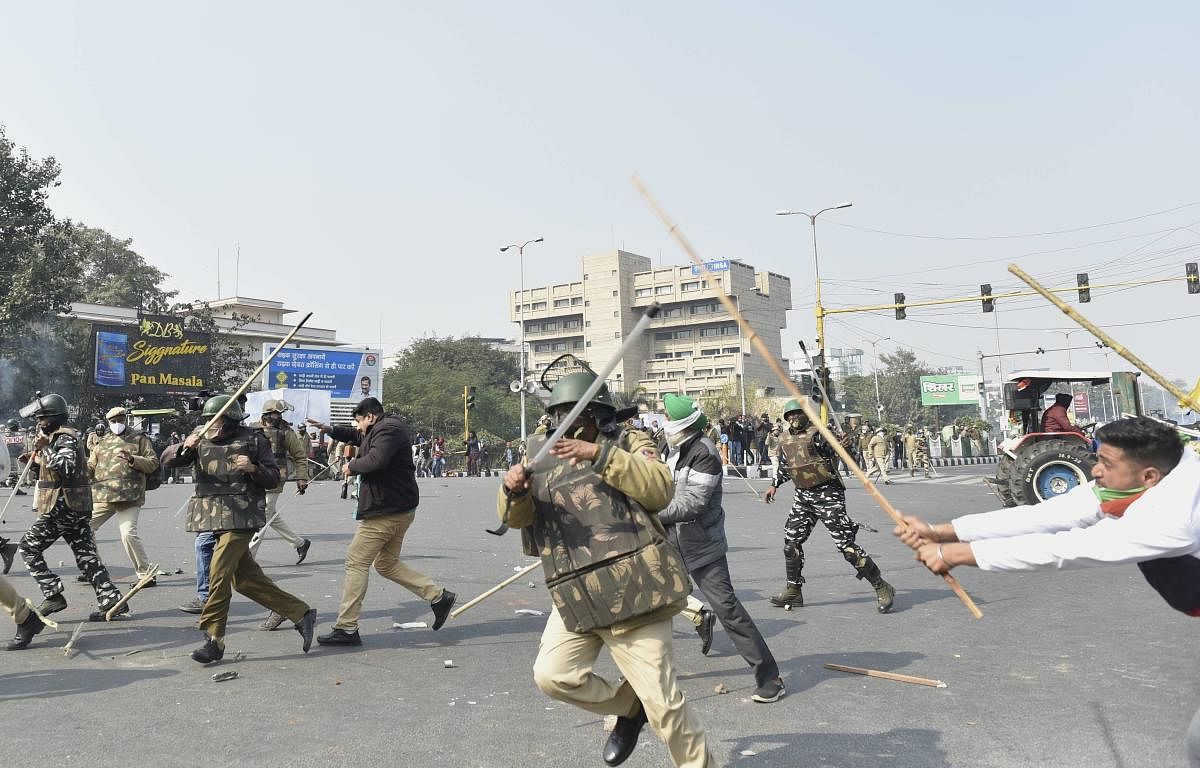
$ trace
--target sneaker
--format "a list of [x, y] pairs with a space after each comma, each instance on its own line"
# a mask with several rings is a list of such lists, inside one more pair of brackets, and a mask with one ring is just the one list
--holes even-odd
[[700, 612], [700, 623], [696, 629], [702, 643], [701, 650], [701, 654], [707, 656], [711, 648], [713, 640], [713, 632], [715, 621], [715, 615], [711, 609], [706, 608], [702, 608]]
[[303, 563], [307, 556], [311, 544], [311, 540], [305, 538], [300, 546], [296, 548], [298, 559], [296, 563], [298, 565]]
[[3, 562], [2, 574], [8, 574], [14, 561], [15, 555], [17, 551], [18, 545], [0, 537], [0, 558]]
[[200, 614], [203, 610], [205, 606], [205, 601], [200, 600], [199, 597], [194, 597], [191, 601], [179, 607], [179, 610], [191, 614]]
[[308, 653], [310, 649], [314, 636], [317, 612], [316, 609], [309, 609], [304, 615], [300, 621], [295, 624], [295, 629], [302, 637], [302, 649], [304, 653]]
[[67, 607], [67, 601], [63, 595], [60, 593], [45, 599], [38, 608], [38, 613], [44, 617], [63, 610]]
[[[89, 614], [88, 622], [103, 622], [108, 621], [107, 613], [111, 606], [98, 608], [100, 609]], [[125, 603], [114, 614], [113, 619], [130, 614], [129, 604]]]
[[442, 595], [436, 600], [431, 603], [431, 608], [435, 616], [435, 620], [431, 628], [436, 631], [442, 627], [448, 617], [456, 599], [456, 594], [448, 590], [444, 589]]
[[285, 618], [285, 617], [278, 613], [271, 611], [267, 618], [256, 628], [260, 631], [274, 631], [281, 625]]
[[6, 646], [6, 650], [10, 651], [26, 649], [29, 646], [33, 638], [44, 629], [45, 625], [40, 618], [35, 612], [30, 611], [25, 621], [17, 625], [16, 635]]
[[204, 665], [208, 665], [220, 661], [223, 657], [224, 650], [223, 645], [219, 643], [212, 637], [206, 637], [205, 644], [192, 652], [191, 656], [193, 660]]
[[759, 687], [751, 697], [752, 700], [759, 703], [773, 703], [784, 697], [786, 691], [781, 678], [778, 678]]
[[357, 629], [351, 632], [346, 631], [335, 627], [332, 631], [327, 634], [319, 636], [315, 640], [321, 645], [361, 646], [362, 642], [359, 633]]

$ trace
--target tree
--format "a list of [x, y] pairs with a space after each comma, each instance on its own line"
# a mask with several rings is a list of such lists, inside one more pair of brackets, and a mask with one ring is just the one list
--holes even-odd
[[168, 275], [150, 264], [131, 248], [132, 239], [119, 239], [102, 229], [73, 224], [74, 237], [80, 261], [83, 267], [79, 280], [82, 301], [112, 306], [133, 307], [154, 313], [165, 312], [177, 292], [164, 290], [161, 285]]
[[[489, 442], [519, 438], [520, 418], [519, 396], [510, 392], [508, 386], [517, 371], [516, 353], [498, 350], [477, 338], [427, 337], [415, 341], [400, 353], [397, 364], [385, 370], [383, 380], [384, 407], [401, 415], [415, 430], [444, 436], [454, 446], [463, 434], [463, 388], [476, 386], [475, 406], [470, 413], [471, 428]], [[534, 412], [529, 421], [533, 423], [541, 406], [537, 398], [530, 398]]]

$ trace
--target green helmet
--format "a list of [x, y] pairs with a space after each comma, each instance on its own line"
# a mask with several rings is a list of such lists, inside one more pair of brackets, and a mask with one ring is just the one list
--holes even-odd
[[[546, 409], [548, 413], [558, 406], [576, 404], [596, 379], [594, 372], [585, 371], [570, 374], [562, 378], [554, 386]], [[616, 409], [606, 385], [602, 385], [589, 402], [594, 405], [600, 405], [615, 411]]]
[[[230, 401], [231, 397], [229, 395], [221, 394], [210, 397], [204, 404], [202, 411], [202, 415], [206, 417], [211, 417], [217, 414], [226, 403]], [[235, 421], [241, 421], [245, 415], [239, 403], [235, 401], [230, 406], [223, 414], [224, 417]]]
[[798, 412], [802, 415], [807, 417], [804, 411], [800, 400], [793, 398], [786, 403], [784, 407], [783, 417], [786, 421], [792, 413]]
[[57, 394], [48, 394], [38, 398], [21, 409], [20, 414], [23, 418], [36, 418], [40, 417], [57, 418], [67, 418], [67, 404], [64, 398]]
[[14, 431], [18, 430], [20, 425], [18, 420], [14, 418], [10, 418], [7, 423], [7, 427], [10, 431]]

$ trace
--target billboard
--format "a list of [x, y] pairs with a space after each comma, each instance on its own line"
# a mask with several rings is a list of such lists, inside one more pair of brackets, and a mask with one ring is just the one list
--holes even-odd
[[1085, 392], [1079, 392], [1074, 394], [1073, 399], [1073, 408], [1075, 416], [1079, 419], [1086, 419], [1090, 418], [1090, 409], [1089, 394]]
[[[294, 345], [282, 349], [272, 361], [263, 375], [262, 387], [266, 390], [295, 388], [328, 392], [331, 399], [357, 401], [368, 396], [381, 398], [382, 353], [378, 350], [350, 350], [343, 348]], [[264, 360], [275, 348], [276, 344], [264, 343], [263, 348]]]
[[966, 405], [978, 405], [981, 377], [969, 375], [922, 375], [920, 379], [921, 402], [923, 406]]
[[140, 394], [194, 394], [208, 387], [211, 375], [210, 334], [187, 331], [184, 318], [159, 315], [139, 315], [137, 327], [93, 324], [94, 382], [98, 387]]

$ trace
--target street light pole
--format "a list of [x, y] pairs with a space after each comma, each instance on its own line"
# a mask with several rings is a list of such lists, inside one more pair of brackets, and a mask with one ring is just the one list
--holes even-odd
[[[824, 212], [851, 207], [854, 203], [848, 201], [821, 209], [814, 214], [796, 210], [780, 210], [775, 213], [780, 216], [795, 215], [803, 215], [809, 219], [811, 228], [814, 271], [816, 335], [816, 345], [821, 366], [827, 366], [825, 359], [825, 343], [824, 320], [825, 315], [822, 300], [816, 228], [816, 220]], [[828, 406], [822, 398], [820, 417], [824, 422], [828, 416]]]
[[873, 365], [874, 383], [876, 398], [877, 410], [877, 419], [882, 423], [882, 415], [883, 409], [880, 392], [878, 374], [878, 365], [877, 344], [883, 341], [890, 340], [892, 337], [883, 337], [873, 341], [865, 340], [872, 346], [874, 363]]
[[527, 433], [526, 410], [526, 364], [525, 341], [525, 308], [527, 303], [525, 295], [524, 282], [523, 252], [525, 247], [531, 244], [543, 242], [544, 238], [539, 237], [520, 244], [511, 244], [501, 248], [499, 252], [503, 253], [513, 248], [517, 249], [519, 254], [520, 274], [520, 290], [519, 313], [520, 330], [519, 347], [519, 374], [521, 387], [520, 392], [520, 416], [521, 438], [522, 443], [526, 443]]

